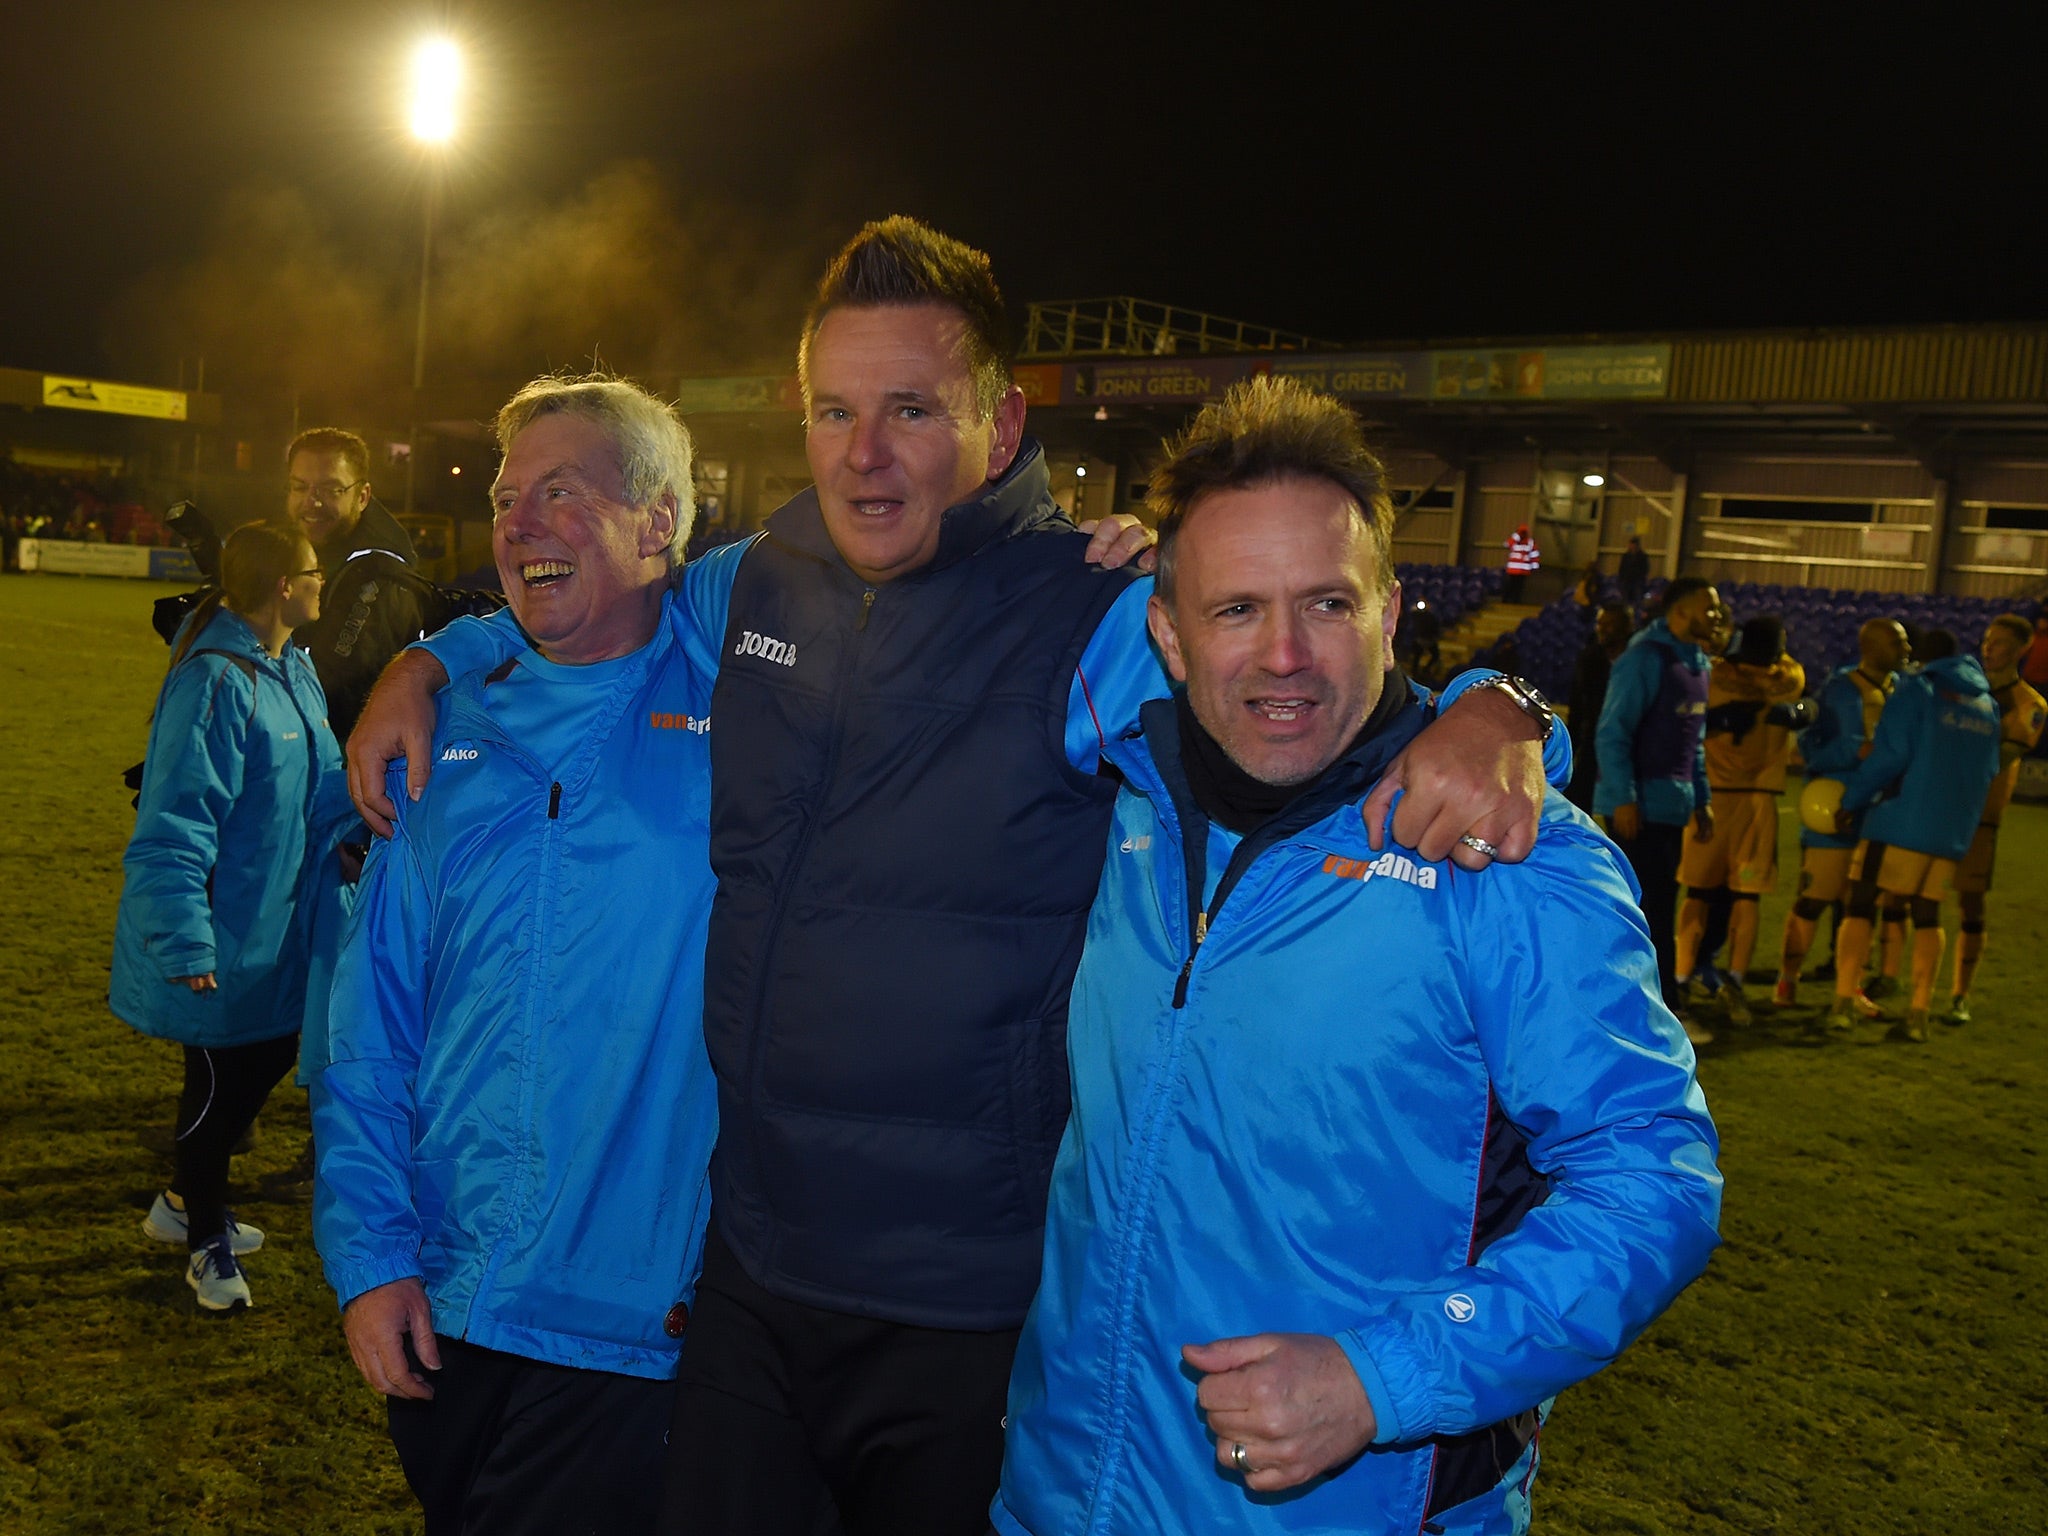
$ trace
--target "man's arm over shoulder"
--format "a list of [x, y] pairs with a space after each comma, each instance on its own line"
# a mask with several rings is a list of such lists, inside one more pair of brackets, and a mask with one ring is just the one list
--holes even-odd
[[1082, 773], [1094, 773], [1102, 748], [1135, 728], [1142, 703], [1169, 695], [1171, 684], [1153, 646], [1146, 621], [1147, 604], [1155, 586], [1151, 577], [1133, 580], [1100, 621], [1082, 653], [1069, 692], [1065, 741], [1068, 760]]
[[1465, 1431], [1510, 1417], [1607, 1365], [1703, 1270], [1717, 1238], [1721, 1185], [1717, 1137], [1694, 1075], [1694, 1057], [1676, 1021], [1659, 1001], [1649, 934], [1613, 846], [1576, 816], [1551, 809], [1530, 863], [1474, 881], [1460, 875], [1466, 998], [1500, 1113], [1526, 1136], [1529, 1162], [1548, 1182], [1548, 1196], [1470, 1263], [1423, 1289], [1386, 1296], [1373, 1317], [1340, 1339], [1372, 1396], [1382, 1443]]
[[717, 674], [728, 623], [731, 593], [742, 559], [761, 535], [712, 548], [689, 563], [675, 581], [675, 599], [670, 609], [670, 623], [674, 637], [707, 678]]
[[330, 1063], [313, 1082], [311, 1093], [317, 1163], [314, 1203], [314, 1234], [327, 1276], [342, 1305], [375, 1286], [421, 1273], [418, 1258], [421, 1229], [412, 1201], [412, 1152], [417, 1108], [413, 1091], [424, 1042], [432, 902], [402, 810], [394, 838], [374, 844], [362, 876], [354, 918], [337, 965], [330, 1007]]

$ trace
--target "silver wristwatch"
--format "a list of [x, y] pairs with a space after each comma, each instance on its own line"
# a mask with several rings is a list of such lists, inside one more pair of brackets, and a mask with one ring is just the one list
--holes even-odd
[[1557, 717], [1554, 709], [1534, 685], [1520, 678], [1506, 674], [1495, 674], [1470, 684], [1461, 697], [1485, 689], [1497, 689], [1505, 694], [1542, 729], [1541, 743], [1547, 745], [1557, 725]]

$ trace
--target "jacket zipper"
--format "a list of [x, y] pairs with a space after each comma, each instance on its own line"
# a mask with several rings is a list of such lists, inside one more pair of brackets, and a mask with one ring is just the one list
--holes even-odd
[[551, 783], [548, 810], [548, 819], [553, 820], [558, 819], [562, 793], [562, 785], [558, 782]]
[[[861, 655], [860, 641], [849, 645], [838, 669], [834, 687], [834, 708], [818, 793], [823, 794], [833, 782], [850, 701], [852, 680]], [[823, 812], [820, 804], [809, 814], [775, 898], [762, 948], [763, 956], [774, 950], [789, 901], [805, 863]], [[746, 1080], [750, 1099], [758, 1100], [764, 1051], [766, 1001], [770, 983], [770, 966], [762, 965], [751, 1012]], [[856, 636], [864, 634], [879, 592], [869, 585], [863, 590], [859, 615], [852, 629]], [[757, 1129], [749, 1134], [749, 1150], [758, 1168], [763, 1160]]]

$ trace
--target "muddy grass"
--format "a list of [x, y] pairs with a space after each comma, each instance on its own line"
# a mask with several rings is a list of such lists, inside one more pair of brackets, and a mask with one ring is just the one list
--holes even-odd
[[[2048, 956], [2048, 810], [2016, 807], [2006, 833], [1975, 1023], [1917, 1049], [1881, 1043], [1877, 1027], [1850, 1044], [1814, 1044], [1808, 1008], [1729, 1032], [1703, 1052], [1702, 1079], [1724, 1138], [1725, 1243], [1706, 1277], [1614, 1368], [1561, 1398], [1545, 1436], [1536, 1529], [1562, 1533], [1799, 1533], [1803, 1535], [2048, 1530], [2048, 1360], [2039, 1313], [2048, 1296], [2041, 1130], [2048, 1036], [2040, 960]], [[175, 1251], [144, 1239], [137, 1227], [162, 1178], [177, 1077], [175, 1049], [134, 1035], [103, 1004], [120, 855], [133, 818], [118, 773], [138, 755], [166, 652], [146, 622], [155, 587], [87, 578], [0, 578], [0, 756], [8, 786], [0, 840], [0, 1085], [0, 1530], [25, 1533], [403, 1532], [419, 1523], [382, 1430], [381, 1404], [355, 1376], [309, 1240], [308, 1187], [293, 1176], [305, 1139], [304, 1095], [281, 1089], [235, 1168], [234, 1203], [270, 1240], [249, 1265], [257, 1306], [227, 1320], [197, 1315]], [[1774, 951], [1783, 902], [1765, 908], [1765, 951]]]

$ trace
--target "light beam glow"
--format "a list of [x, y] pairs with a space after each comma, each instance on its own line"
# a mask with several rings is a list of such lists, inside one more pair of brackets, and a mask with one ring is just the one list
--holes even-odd
[[425, 40], [415, 50], [412, 62], [413, 93], [409, 127], [416, 138], [428, 144], [445, 144], [453, 137], [456, 127], [456, 103], [462, 81], [462, 57], [454, 42], [444, 37]]

